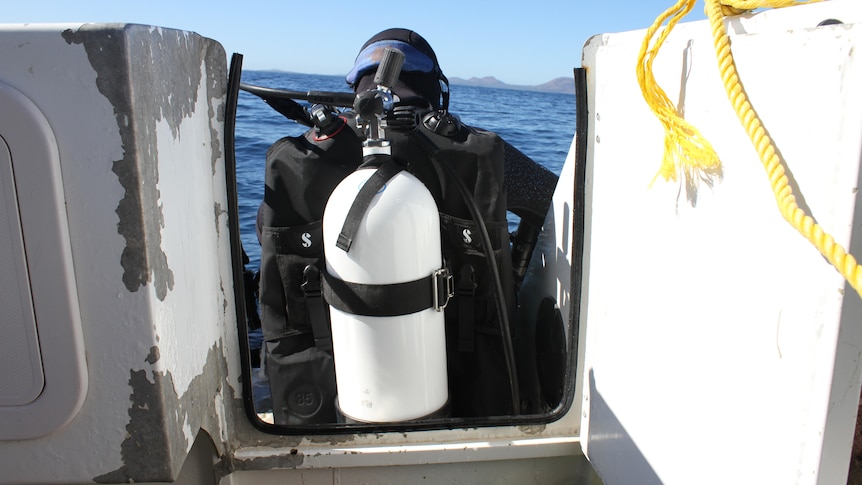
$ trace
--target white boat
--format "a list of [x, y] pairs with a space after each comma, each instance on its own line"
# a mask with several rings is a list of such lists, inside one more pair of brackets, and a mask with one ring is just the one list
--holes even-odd
[[[531, 326], [540, 311], [561, 317], [566, 367], [563, 402], [549, 413], [482, 420], [449, 426], [393, 425], [291, 433], [262, 423], [252, 410], [247, 351], [237, 331], [243, 315], [235, 294], [240, 278], [230, 146], [228, 57], [218, 42], [192, 33], [139, 25], [61, 24], [0, 25], [0, 329], [0, 484], [114, 483], [249, 484], [290, 483], [665, 483], [846, 483], [862, 379], [862, 300], [850, 284], [779, 212], [762, 164], [724, 91], [708, 20], [677, 25], [653, 64], [656, 78], [683, 116], [711, 142], [723, 164], [723, 175], [687, 194], [684, 181], [655, 180], [664, 151], [664, 130], [645, 102], [634, 71], [644, 31], [597, 35], [583, 46], [583, 69], [576, 70], [579, 124], [523, 290], [519, 324]], [[862, 200], [858, 195], [862, 155], [862, 4], [852, 0], [831, 1], [731, 17], [725, 20], [743, 87], [781, 154], [798, 202], [850, 254], [862, 255]]]

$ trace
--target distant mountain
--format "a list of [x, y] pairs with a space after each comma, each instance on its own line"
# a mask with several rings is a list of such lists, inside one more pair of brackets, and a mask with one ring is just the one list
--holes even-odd
[[449, 78], [450, 84], [457, 85], [465, 85], [477, 87], [487, 87], [501, 89], [548, 92], [570, 94], [574, 94], [574, 82], [573, 78], [562, 77], [554, 79], [544, 84], [532, 86], [506, 84], [491, 76], [481, 77], [482, 78], [472, 77], [470, 79], [456, 78], [458, 77]]

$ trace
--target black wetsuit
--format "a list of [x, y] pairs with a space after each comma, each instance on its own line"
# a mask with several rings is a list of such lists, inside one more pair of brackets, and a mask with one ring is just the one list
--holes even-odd
[[[473, 196], [486, 225], [505, 290], [505, 307], [512, 321], [516, 288], [513, 276], [506, 211], [512, 211], [537, 229], [542, 225], [558, 178], [493, 133], [463, 125], [447, 136], [437, 134], [419, 123], [417, 129], [433, 148], [416, 142], [416, 133], [394, 129], [386, 130], [394, 158], [420, 179], [434, 196], [441, 218], [444, 258], [455, 279], [456, 295], [445, 309], [450, 392], [450, 415], [459, 417], [507, 415], [513, 412], [497, 308], [488, 269], [488, 259], [478, 240], [464, 241], [464, 230], [477, 230], [465, 202], [452, 181], [435, 163], [448, 163]], [[362, 163], [361, 136], [351, 118], [345, 127], [336, 134], [325, 136], [313, 129], [302, 136], [283, 138], [268, 149], [265, 194], [258, 216], [259, 235], [262, 247], [260, 293], [261, 318], [266, 350], [266, 365], [271, 384], [275, 423], [336, 423], [336, 410], [330, 404], [334, 391], [330, 349], [320, 345], [320, 331], [316, 331], [307, 293], [303, 291], [303, 269], [310, 264], [324, 270], [320, 227], [326, 201], [337, 184]], [[315, 382], [318, 402], [308, 396], [306, 382], [313, 377], [324, 383]], [[305, 410], [318, 406], [316, 413], [296, 413], [296, 400], [309, 401]], [[297, 386], [305, 386], [297, 396]]]

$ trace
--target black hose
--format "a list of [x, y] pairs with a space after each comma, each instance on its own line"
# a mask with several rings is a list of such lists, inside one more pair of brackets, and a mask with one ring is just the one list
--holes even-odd
[[513, 410], [514, 415], [520, 414], [520, 395], [517, 370], [504, 291], [500, 274], [494, 258], [494, 252], [486, 226], [474, 199], [467, 188], [452, 167], [437, 155], [438, 151], [432, 142], [422, 133], [418, 129], [408, 132], [408, 136], [418, 142], [421, 147], [426, 150], [434, 164], [442, 168], [453, 182], [464, 201], [477, 227], [482, 246], [487, 256], [492, 284], [494, 285], [495, 302], [499, 316], [500, 327], [502, 332], [504, 356], [506, 363], [510, 386]]
[[265, 100], [274, 99], [286, 99], [303, 100], [319, 104], [342, 107], [352, 107], [356, 96], [355, 93], [316, 91], [310, 91], [304, 92], [262, 87], [244, 83], [240, 83], [239, 88], [245, 91], [255, 95]]

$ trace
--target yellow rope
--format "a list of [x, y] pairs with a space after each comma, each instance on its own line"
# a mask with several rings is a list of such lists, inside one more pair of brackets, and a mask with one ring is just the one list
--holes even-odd
[[[666, 180], [677, 180], [677, 172], [683, 172], [686, 177], [692, 180], [696, 180], [702, 177], [692, 176], [691, 172], [696, 171], [704, 173], [721, 173], [721, 163], [709, 142], [702, 136], [698, 130], [679, 116], [676, 108], [656, 81], [653, 74], [653, 63], [660, 48], [672, 29], [694, 6], [694, 0], [679, 0], [675, 5], [664, 12], [649, 29], [641, 46], [637, 68], [637, 78], [647, 104], [665, 128], [665, 153], [661, 167], [656, 177], [660, 175]], [[666, 19], [670, 19], [667, 27], [663, 30], [654, 44], [650, 48], [650, 42]]]
[[[862, 297], [862, 269], [855, 258], [851, 255], [816, 223], [803, 209], [799, 208], [785, 172], [785, 167], [772, 140], [769, 136], [747, 97], [739, 78], [730, 47], [730, 42], [724, 23], [724, 16], [739, 13], [757, 8], [777, 8], [819, 2], [820, 0], [797, 1], [789, 0], [705, 0], [706, 6], [705, 10], [711, 26], [720, 74], [730, 101], [755, 148], [766, 171], [781, 214], [795, 229], [813, 244]], [[651, 72], [640, 74], [644, 66], [651, 71], [652, 61], [660, 44], [667, 37], [667, 33], [684, 14], [673, 18], [645, 62], [646, 47], [642, 47], [638, 65], [638, 78], [648, 104], [656, 113], [655, 92], [663, 93], [657, 85]], [[660, 16], [648, 31], [644, 46], [648, 44], [656, 29], [675, 11], [690, 11], [696, 0], [680, 0], [676, 5]], [[679, 126], [677, 122], [665, 121], [667, 105], [657, 104], [662, 113], [657, 115], [666, 128]], [[700, 156], [696, 150], [678, 158], [683, 163], [689, 163], [690, 158]], [[667, 140], [679, 135], [668, 134], [666, 138], [666, 154], [665, 163], [667, 163]], [[683, 134], [700, 134], [693, 130], [681, 130]], [[680, 150], [687, 151], [691, 145], [686, 144]], [[705, 145], [698, 139], [693, 146]], [[661, 173], [665, 173], [664, 163]], [[680, 6], [687, 3], [684, 9]]]

